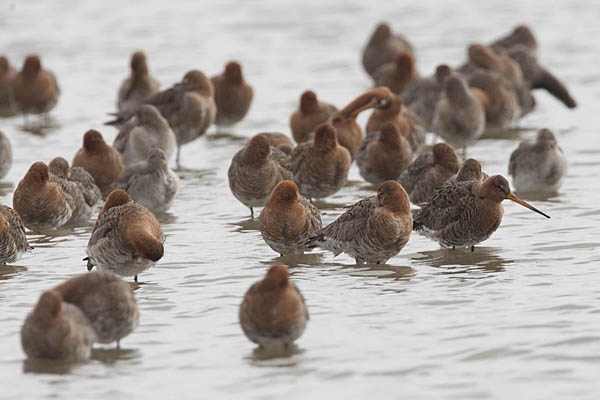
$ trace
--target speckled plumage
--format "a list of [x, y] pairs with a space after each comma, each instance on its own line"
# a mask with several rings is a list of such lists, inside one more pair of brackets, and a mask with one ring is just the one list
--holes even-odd
[[143, 104], [137, 108], [133, 117], [120, 127], [119, 132], [113, 143], [113, 147], [121, 154], [125, 167], [141, 162], [145, 161], [148, 157], [151, 150], [156, 148], [161, 149], [165, 154], [168, 161], [177, 148], [177, 140], [167, 121], [153, 105]]
[[96, 204], [102, 199], [102, 195], [93, 178], [87, 171], [80, 167], [70, 168], [68, 162], [63, 157], [55, 157], [48, 165], [50, 173], [50, 179], [61, 186], [70, 205], [73, 211], [72, 215], [67, 224], [72, 225], [77, 225], [88, 221], [95, 210]]
[[141, 51], [136, 51], [131, 56], [130, 62], [131, 72], [130, 76], [125, 79], [121, 84], [118, 91], [117, 100], [117, 107], [118, 111], [127, 111], [135, 109], [138, 105], [142, 104], [150, 97], [159, 91], [160, 87], [158, 82], [149, 72], [145, 53]]
[[319, 210], [306, 199], [299, 195], [298, 186], [292, 181], [284, 180], [276, 186], [259, 216], [261, 234], [266, 243], [275, 251], [283, 255], [300, 254], [309, 249], [306, 245], [307, 240], [315, 235], [317, 231], [323, 227]]
[[121, 338], [130, 334], [138, 326], [139, 314], [138, 307], [129, 285], [112, 272], [108, 271], [95, 271], [75, 276], [57, 286], [53, 290], [60, 293], [65, 302], [72, 304], [80, 309], [86, 316], [94, 329], [98, 342], [103, 343], [119, 342]]
[[23, 221], [16, 211], [9, 207], [4, 205], [0, 205], [0, 264], [11, 263], [15, 261], [25, 252], [31, 249], [27, 241]]
[[125, 190], [133, 199], [137, 203], [147, 208], [154, 213], [166, 212], [172, 204], [178, 191], [180, 180], [176, 173], [168, 168], [166, 155], [161, 149], [154, 149], [149, 152], [148, 158], [145, 161], [129, 166], [115, 183], [114, 188]]
[[310, 245], [317, 246], [331, 251], [336, 255], [344, 252], [355, 258], [357, 263], [372, 263], [381, 264], [385, 263], [392, 257], [399, 253], [409, 240], [413, 224], [410, 212], [410, 205], [408, 197], [401, 185], [394, 181], [387, 181], [378, 188], [377, 195], [363, 199], [353, 205], [343, 214], [333, 222], [321, 230], [318, 235], [310, 240]]
[[563, 151], [556, 140], [555, 136], [549, 129], [542, 129], [538, 133], [535, 141], [524, 141], [519, 144], [518, 148], [512, 152], [509, 162], [508, 173], [512, 176], [513, 184], [518, 192], [556, 192], [560, 187], [567, 170], [567, 161]]
[[253, 207], [260, 207], [264, 206], [275, 186], [283, 180], [292, 178], [292, 173], [289, 169], [289, 156], [276, 148], [270, 146], [268, 138], [259, 134], [250, 139], [246, 146], [235, 154], [228, 169], [228, 176], [229, 186], [233, 194], [238, 200], [251, 209], [253, 215]]
[[164, 255], [164, 236], [160, 223], [154, 214], [144, 207], [134, 203], [129, 195], [123, 191], [116, 188], [107, 198], [104, 206], [92, 231], [86, 250], [88, 257], [88, 271], [95, 266], [100, 270], [110, 270], [122, 276], [135, 276], [152, 266]]
[[503, 214], [502, 200], [507, 199], [515, 201], [547, 217], [536, 209], [519, 199], [511, 193], [507, 180], [498, 174], [488, 178], [484, 181], [449, 182], [445, 184], [433, 194], [427, 205], [414, 216], [414, 230], [438, 242], [445, 247], [471, 247], [487, 239], [500, 225]]
[[47, 165], [42, 162], [35, 162], [29, 169], [24, 177], [19, 183], [13, 195], [13, 208], [21, 217], [25, 226], [34, 231], [41, 232], [51, 231], [68, 223], [72, 216], [74, 211], [74, 201], [71, 195], [66, 192], [64, 184], [55, 180], [50, 178], [50, 173]]
[[70, 361], [81, 361], [89, 359], [91, 355], [92, 345], [97, 338], [89, 320], [78, 307], [63, 301], [62, 297], [59, 292], [52, 290], [43, 293], [33, 310], [27, 317], [21, 329], [21, 341], [23, 349], [29, 358], [65, 360]]
[[409, 195], [410, 201], [414, 204], [419, 204], [427, 202], [429, 198], [437, 188], [443, 184], [446, 180], [459, 171], [460, 163], [458, 158], [453, 148], [444, 143], [438, 143], [433, 148], [432, 153], [422, 154], [416, 158], [410, 166], [403, 172], [398, 180]]
[[302, 195], [309, 198], [322, 198], [327, 197], [337, 192], [345, 185], [351, 163], [351, 157], [349, 151], [338, 144], [335, 130], [332, 125], [325, 123], [318, 126], [312, 141], [299, 144], [292, 153], [291, 163], [294, 180], [297, 184]]
[[287, 346], [300, 337], [305, 329], [309, 316], [307, 308], [303, 297], [296, 285], [288, 280], [289, 274], [287, 267], [280, 265], [274, 265], [269, 270], [264, 279], [253, 284], [246, 293], [239, 309], [239, 319], [241, 327], [248, 339], [262, 347], [267, 348]]

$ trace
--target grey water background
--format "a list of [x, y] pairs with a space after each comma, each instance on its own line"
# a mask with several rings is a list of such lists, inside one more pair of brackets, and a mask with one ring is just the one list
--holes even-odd
[[[19, 68], [25, 55], [39, 52], [44, 66], [56, 72], [63, 94], [51, 115], [56, 126], [41, 136], [22, 131], [22, 117], [0, 120], [0, 127], [11, 139], [15, 159], [12, 169], [0, 186], [0, 201], [11, 206], [14, 188], [31, 163], [61, 155], [71, 160], [88, 128], [96, 128], [111, 142], [117, 130], [101, 125], [114, 108], [117, 87], [128, 72], [129, 53], [140, 48], [147, 52], [151, 71], [166, 88], [180, 79], [188, 69], [199, 68], [209, 75], [218, 74], [228, 60], [239, 59], [256, 98], [245, 121], [219, 135], [213, 126], [206, 136], [183, 148], [180, 193], [168, 215], [161, 217], [166, 234], [165, 257], [142, 276], [134, 291], [141, 311], [140, 326], [115, 351], [114, 346], [98, 347], [91, 361], [76, 365], [28, 363], [20, 347], [19, 328], [41, 292], [86, 269], [83, 259], [91, 225], [53, 237], [29, 235], [34, 250], [12, 266], [0, 266], [0, 399], [59, 398], [278, 398], [595, 399], [600, 395], [600, 248], [598, 175], [600, 171], [599, 108], [600, 5], [595, 1], [375, 2], [355, 1], [139, 1], [0, 1], [0, 50]], [[549, 221], [513, 203], [506, 205], [502, 227], [473, 253], [443, 250], [423, 237], [413, 236], [401, 253], [382, 267], [355, 266], [351, 257], [320, 252], [285, 260], [306, 299], [312, 317], [295, 353], [283, 358], [260, 357], [238, 327], [237, 312], [244, 292], [278, 257], [263, 241], [247, 209], [235, 200], [228, 189], [226, 173], [231, 158], [249, 136], [266, 130], [289, 133], [288, 120], [302, 91], [312, 87], [322, 99], [343, 106], [372, 85], [360, 64], [360, 51], [376, 23], [386, 19], [395, 31], [404, 33], [416, 47], [418, 71], [428, 76], [439, 62], [457, 66], [466, 58], [466, 46], [474, 41], [487, 43], [520, 23], [530, 24], [538, 38], [540, 61], [566, 82], [580, 106], [571, 111], [544, 92], [536, 92], [537, 108], [502, 137], [479, 140], [469, 151], [489, 174], [506, 174], [509, 155], [521, 139], [532, 138], [540, 127], [552, 128], [567, 155], [570, 169], [558, 196], [530, 201], [553, 217]], [[354, 164], [347, 187], [321, 204], [325, 224], [335, 219], [350, 204], [376, 190], [362, 181]]]

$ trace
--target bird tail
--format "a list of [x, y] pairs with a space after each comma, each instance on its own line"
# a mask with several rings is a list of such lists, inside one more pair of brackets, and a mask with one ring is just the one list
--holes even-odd
[[109, 113], [112, 119], [108, 121], [104, 122], [104, 125], [110, 125], [117, 126], [122, 125], [125, 121], [123, 116], [118, 113]]
[[323, 234], [319, 234], [308, 239], [304, 244], [306, 248], [311, 249], [317, 247], [319, 247], [321, 243], [325, 241], [325, 235]]

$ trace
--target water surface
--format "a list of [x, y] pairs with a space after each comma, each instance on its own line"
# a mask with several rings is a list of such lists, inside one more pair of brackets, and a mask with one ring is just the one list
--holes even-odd
[[[598, 270], [600, 251], [598, 173], [600, 169], [599, 111], [600, 81], [597, 64], [600, 8], [594, 1], [564, 2], [529, 1], [515, 6], [504, 1], [381, 3], [359, 1], [163, 2], [155, 0], [125, 7], [121, 1], [54, 1], [0, 3], [0, 49], [17, 65], [29, 52], [40, 52], [44, 64], [57, 74], [63, 93], [52, 115], [54, 128], [37, 135], [22, 131], [22, 118], [0, 120], [0, 127], [12, 141], [15, 163], [0, 187], [1, 203], [11, 205], [14, 187], [32, 162], [61, 155], [71, 160], [86, 129], [97, 128], [111, 142], [117, 130], [101, 125], [113, 109], [118, 85], [127, 73], [129, 54], [140, 47], [147, 52], [151, 70], [166, 89], [193, 67], [212, 75], [221, 71], [227, 60], [238, 59], [255, 90], [255, 100], [247, 119], [221, 136], [212, 127], [207, 136], [184, 146], [181, 191], [168, 215], [161, 217], [167, 237], [164, 259], [142, 276], [134, 291], [141, 310], [140, 327], [122, 342], [122, 350], [99, 346], [90, 362], [77, 365], [26, 361], [20, 346], [19, 328], [41, 292], [84, 270], [85, 248], [91, 228], [84, 227], [57, 237], [29, 236], [35, 251], [24, 256], [17, 265], [0, 267], [0, 375], [3, 383], [0, 398], [171, 398], [176, 394], [194, 398], [438, 398], [453, 399], [524, 398], [597, 398], [600, 391], [600, 280]], [[569, 173], [558, 196], [534, 200], [533, 204], [553, 217], [549, 221], [517, 205], [506, 204], [502, 227], [473, 253], [443, 250], [423, 237], [413, 236], [404, 250], [382, 267], [355, 266], [351, 257], [320, 252], [283, 260], [292, 266], [292, 276], [306, 297], [312, 320], [294, 352], [278, 359], [256, 352], [236, 322], [238, 306], [246, 289], [278, 258], [262, 240], [247, 210], [230, 194], [225, 174], [232, 156], [250, 136], [262, 131], [288, 131], [288, 120], [302, 91], [312, 87], [323, 99], [342, 106], [371, 86], [360, 64], [360, 50], [377, 21], [384, 19], [409, 37], [417, 49], [418, 69], [429, 75], [438, 63], [461, 64], [470, 41], [489, 41], [523, 21], [533, 26], [539, 40], [541, 62], [566, 81], [580, 106], [571, 111], [545, 93], [536, 92], [537, 108], [509, 136], [480, 140], [469, 152], [491, 174], [506, 173], [509, 155], [520, 139], [534, 137], [538, 128], [547, 127], [555, 132], [569, 160]], [[335, 219], [345, 206], [375, 192], [373, 187], [362, 181], [354, 164], [347, 187], [327, 200], [322, 214], [325, 224]]]

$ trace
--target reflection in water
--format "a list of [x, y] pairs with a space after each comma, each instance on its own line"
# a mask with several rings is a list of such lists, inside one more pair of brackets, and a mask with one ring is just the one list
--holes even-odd
[[499, 272], [504, 271], [504, 266], [514, 263], [514, 260], [504, 258], [501, 254], [501, 249], [489, 247], [476, 247], [473, 253], [468, 248], [462, 249], [448, 249], [440, 248], [440, 250], [420, 252], [421, 257], [412, 258], [418, 263], [438, 268], [443, 267], [450, 267], [463, 266], [468, 267], [451, 273], [457, 273], [468, 272], [474, 270], [484, 270], [490, 272]]
[[57, 130], [62, 126], [57, 122], [52, 115], [48, 114], [44, 114], [44, 115], [34, 120], [30, 120], [31, 116], [26, 116], [24, 121], [24, 125], [18, 127], [19, 130], [25, 132], [35, 135], [43, 137], [52, 132]]
[[[23, 371], [27, 373], [54, 374], [59, 375], [70, 374], [74, 368], [86, 364], [86, 361], [74, 361], [28, 358], [23, 361]], [[92, 350], [91, 359], [101, 362], [107, 365], [113, 365], [120, 361], [128, 361], [141, 359], [141, 352], [137, 349], [96, 348]]]
[[350, 275], [361, 277], [372, 277], [398, 280], [409, 281], [415, 276], [415, 270], [409, 266], [397, 266], [386, 264], [365, 264], [361, 265], [343, 265], [341, 268], [351, 270]]
[[13, 278], [20, 273], [21, 273], [27, 270], [27, 268], [23, 266], [9, 265], [0, 265], [0, 280], [8, 280]]
[[282, 367], [288, 367], [296, 365], [297, 361], [298, 360], [292, 359], [293, 356], [304, 353], [305, 350], [300, 348], [295, 344], [289, 344], [291, 345], [277, 347], [267, 348], [258, 347], [254, 349], [251, 355], [247, 358], [251, 360], [253, 364], [259, 366]]
[[248, 138], [249, 137], [240, 135], [230, 132], [220, 132], [218, 131], [217, 133], [211, 134], [205, 136], [206, 140], [210, 142], [215, 141], [221, 141], [244, 142], [248, 140]]
[[481, 137], [481, 139], [517, 140], [520, 141], [524, 139], [522, 135], [524, 133], [531, 132], [535, 132], [539, 129], [535, 128], [519, 127], [513, 127], [515, 128], [504, 129], [490, 130], [486, 130]]
[[62, 375], [71, 373], [72, 369], [77, 366], [82, 364], [85, 362], [79, 362], [60, 360], [36, 359], [25, 359], [23, 362], [23, 372], [28, 373], [54, 374], [58, 375]]
[[93, 348], [91, 359], [99, 361], [107, 365], [112, 365], [119, 361], [128, 361], [132, 360], [141, 359], [141, 353], [139, 349], [134, 349], [100, 348]]
[[270, 265], [275, 263], [279, 263], [284, 264], [290, 267], [309, 266], [314, 265], [318, 265], [322, 263], [323, 255], [322, 253], [306, 253], [299, 255], [288, 255], [276, 257], [269, 261], [264, 261], [263, 264]]
[[234, 231], [236, 232], [259, 231], [259, 223], [257, 210], [255, 208], [255, 217], [248, 216], [246, 219], [231, 223], [231, 225], [238, 226]]
[[0, 196], [6, 196], [13, 192], [14, 187], [14, 184], [11, 182], [0, 182]]

